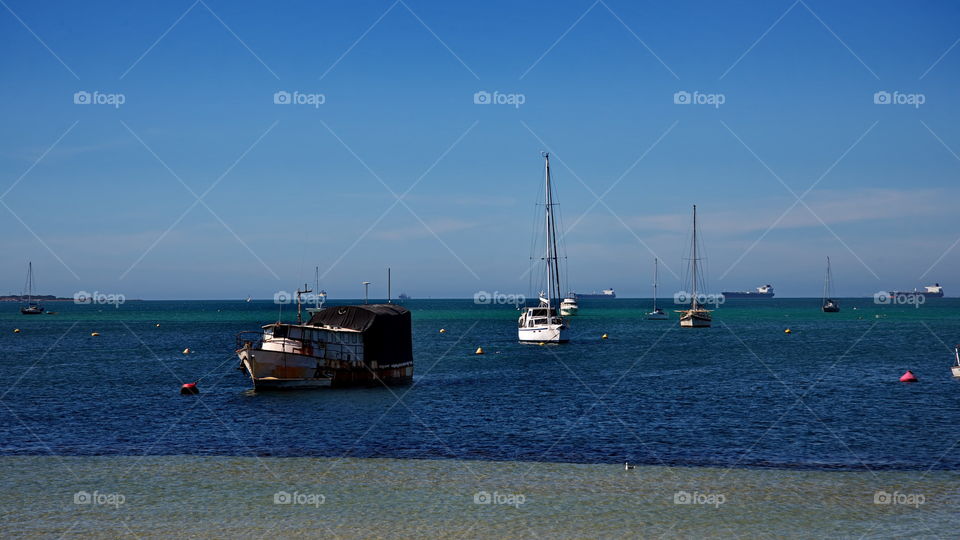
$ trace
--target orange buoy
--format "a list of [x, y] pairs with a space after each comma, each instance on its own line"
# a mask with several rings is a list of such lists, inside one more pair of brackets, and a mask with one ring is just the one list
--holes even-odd
[[899, 381], [902, 382], [918, 382], [918, 380], [914, 374], [909, 370], [908, 370], [900, 377]]
[[190, 395], [199, 394], [199, 390], [196, 385], [196, 383], [184, 383], [181, 387], [180, 394], [185, 395]]
[[784, 333], [788, 334], [792, 333], [791, 329], [788, 328], [784, 330]]

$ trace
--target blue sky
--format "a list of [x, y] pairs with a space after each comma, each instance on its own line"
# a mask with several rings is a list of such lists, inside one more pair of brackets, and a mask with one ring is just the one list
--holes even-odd
[[[690, 205], [699, 205], [712, 290], [744, 289], [770, 282], [785, 296], [819, 295], [826, 256], [832, 257], [838, 295], [849, 296], [940, 281], [952, 295], [960, 286], [950, 280], [960, 262], [956, 205], [960, 147], [957, 91], [960, 62], [960, 5], [949, 2], [627, 2], [432, 3], [424, 2], [129, 2], [43, 3], [7, 0], [0, 12], [0, 225], [3, 229], [0, 292], [20, 292], [27, 260], [33, 260], [41, 292], [70, 295], [79, 290], [117, 292], [141, 299], [266, 297], [311, 279], [316, 265], [332, 297], [357, 297], [368, 279], [374, 296], [385, 294], [385, 267], [394, 268], [394, 289], [419, 297], [467, 297], [479, 290], [526, 293], [533, 218], [542, 173], [541, 150], [550, 150], [565, 230], [569, 285], [582, 292], [612, 286], [623, 296], [649, 295], [653, 254], [663, 259], [663, 289], [677, 290], [688, 240]], [[324, 104], [274, 104], [275, 91], [323, 94]], [[523, 105], [473, 103], [477, 91], [523, 94]], [[78, 91], [123, 95], [123, 105], [73, 103]], [[723, 105], [673, 103], [678, 91], [722, 96]], [[923, 105], [873, 103], [878, 90], [905, 101], [919, 95]]]

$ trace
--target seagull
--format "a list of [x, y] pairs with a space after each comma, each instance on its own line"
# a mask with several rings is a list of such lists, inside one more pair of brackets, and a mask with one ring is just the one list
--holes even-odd
[[624, 466], [625, 470], [631, 470], [635, 468], [635, 465], [631, 465], [627, 462], [626, 461]]

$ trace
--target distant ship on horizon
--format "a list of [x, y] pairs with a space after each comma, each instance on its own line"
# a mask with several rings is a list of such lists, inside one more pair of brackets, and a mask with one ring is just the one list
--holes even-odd
[[932, 286], [925, 286], [924, 290], [920, 291], [916, 289], [912, 291], [891, 291], [887, 294], [891, 296], [905, 295], [909, 296], [921, 294], [925, 297], [944, 297], [943, 288], [937, 283]]
[[774, 298], [774, 291], [772, 285], [768, 284], [760, 287], [757, 287], [755, 291], [729, 291], [720, 293], [725, 299], [734, 298]]
[[613, 288], [603, 289], [600, 293], [595, 292], [589, 293], [579, 293], [571, 292], [570, 295], [576, 299], [591, 298], [616, 298], [616, 294]]

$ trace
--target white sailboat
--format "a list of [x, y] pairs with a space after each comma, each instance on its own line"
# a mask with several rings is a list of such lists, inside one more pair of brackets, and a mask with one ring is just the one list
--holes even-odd
[[315, 266], [315, 291], [317, 291], [314, 297], [314, 306], [310, 308], [307, 308], [307, 312], [312, 314], [317, 313], [323, 310], [323, 305], [325, 302], [327, 295], [326, 291], [319, 288], [319, 267]]
[[955, 377], [960, 377], [960, 345], [955, 345], [955, 362], [951, 369], [952, 369], [952, 375]]
[[648, 320], [667, 320], [670, 316], [657, 306], [658, 278], [658, 259], [655, 257], [655, 273], [653, 287], [653, 310], [645, 315]]
[[698, 277], [698, 273], [700, 262], [698, 247], [696, 205], [693, 205], [693, 229], [691, 253], [690, 265], [691, 271], [691, 305], [689, 310], [677, 310], [681, 313], [680, 322], [680, 327], [711, 327], [712, 317], [710, 310], [704, 309], [699, 300], [698, 282], [703, 277]]
[[562, 316], [573, 316], [577, 314], [579, 309], [576, 299], [574, 295], [569, 295], [562, 300], [560, 304], [560, 312]]
[[822, 311], [826, 313], [835, 313], [840, 311], [839, 303], [832, 298], [832, 276], [830, 258], [827, 256], [827, 266], [822, 301]]
[[544, 151], [545, 167], [545, 241], [544, 272], [546, 280], [546, 289], [539, 294], [539, 304], [535, 307], [526, 307], [518, 320], [518, 339], [522, 342], [547, 342], [560, 343], [569, 341], [569, 326], [559, 312], [560, 278], [557, 251], [557, 242], [556, 227], [549, 161], [549, 154]]
[[20, 310], [21, 314], [28, 315], [42, 314], [45, 311], [42, 305], [33, 301], [33, 289], [34, 285], [32, 267], [32, 261], [28, 263], [28, 272], [26, 285], [25, 285], [27, 301], [26, 305], [21, 306]]

